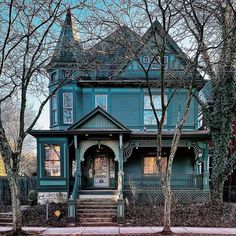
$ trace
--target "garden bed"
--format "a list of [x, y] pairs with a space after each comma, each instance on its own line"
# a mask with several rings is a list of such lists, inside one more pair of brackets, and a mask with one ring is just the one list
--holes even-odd
[[[214, 210], [213, 207], [206, 204], [180, 205], [176, 205], [172, 206], [171, 216], [172, 226], [199, 227], [236, 227], [236, 203], [224, 203], [220, 210]], [[126, 207], [126, 212], [125, 210], [126, 218], [126, 226], [163, 226], [163, 206], [148, 205], [144, 206], [139, 206], [131, 205]]]
[[40, 227], [44, 227], [48, 226], [55, 227], [63, 227], [67, 226], [67, 214], [68, 216], [67, 209], [67, 204], [55, 203], [50, 203], [52, 204], [48, 204], [48, 213], [47, 215], [46, 205], [36, 205], [28, 208], [22, 211], [22, 220], [23, 226]]

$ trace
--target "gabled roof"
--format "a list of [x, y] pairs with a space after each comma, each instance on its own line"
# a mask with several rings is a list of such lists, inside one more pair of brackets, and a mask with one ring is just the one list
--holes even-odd
[[94, 68], [96, 71], [96, 77], [113, 77], [117, 70], [127, 59], [131, 54], [130, 47], [127, 42], [129, 42], [134, 48], [136, 44], [138, 49], [139, 43], [138, 38], [142, 38], [136, 34], [138, 33], [132, 31], [127, 25], [123, 25], [110, 34], [87, 51], [90, 53], [89, 63], [90, 65], [94, 64]]
[[[164, 31], [164, 30], [162, 26], [158, 20], [156, 19], [146, 32], [142, 37], [138, 46], [136, 51], [134, 52], [139, 55], [141, 53], [143, 49], [143, 45], [147, 44], [149, 40], [150, 40], [154, 33], [154, 31], [159, 35], [163, 35]], [[167, 44], [170, 49], [175, 56], [180, 60], [183, 65], [192, 64], [191, 60], [187, 57], [187, 56], [172, 38], [168, 33], [166, 36]], [[123, 66], [122, 64], [118, 70], [117, 69], [116, 75], [119, 75], [122, 71], [128, 64], [131, 60], [129, 59], [125, 59], [127, 60], [123, 60]]]
[[71, 126], [67, 129], [68, 131], [77, 130], [99, 130], [116, 131], [131, 132], [127, 127], [122, 124], [113, 117], [99, 106], [93, 110], [85, 116], [80, 120]]

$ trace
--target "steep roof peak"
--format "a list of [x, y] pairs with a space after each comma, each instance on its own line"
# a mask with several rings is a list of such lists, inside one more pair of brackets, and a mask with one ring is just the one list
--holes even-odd
[[76, 63], [82, 50], [82, 48], [80, 44], [80, 40], [79, 33], [75, 26], [74, 18], [71, 12], [71, 8], [68, 8], [64, 22], [62, 26], [61, 32], [50, 63], [48, 67], [54, 63]]

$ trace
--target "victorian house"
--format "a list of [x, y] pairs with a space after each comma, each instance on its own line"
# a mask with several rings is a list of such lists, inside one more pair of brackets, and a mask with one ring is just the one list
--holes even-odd
[[[124, 205], [124, 199], [142, 204], [145, 200], [150, 199], [155, 202], [163, 201], [155, 159], [156, 153], [156, 123], [150, 103], [146, 80], [141, 67], [137, 60], [127, 56], [128, 51], [123, 44], [115, 44], [120, 34], [125, 35], [125, 39], [135, 44], [135, 33], [126, 26], [121, 27], [89, 49], [83, 49], [73, 23], [71, 12], [68, 11], [54, 54], [47, 69], [50, 76], [49, 91], [53, 92], [56, 87], [61, 86], [50, 99], [50, 130], [35, 130], [30, 133], [37, 139], [37, 182], [38, 200], [42, 205], [46, 201], [68, 201], [70, 218], [76, 216], [75, 206], [85, 199], [99, 199], [105, 201], [118, 203], [118, 218], [123, 217]], [[197, 101], [193, 99], [191, 103], [189, 114], [183, 130], [181, 138], [174, 162], [172, 181], [173, 196], [176, 201], [193, 202], [201, 202], [209, 199], [209, 180], [208, 145], [209, 135], [206, 130], [199, 130], [198, 109]], [[165, 89], [165, 99], [172, 97], [166, 114], [163, 136], [163, 149], [162, 160], [164, 169], [167, 162], [173, 136], [173, 131], [178, 120], [179, 114], [183, 111], [188, 91], [183, 87], [179, 87], [177, 92], [172, 96], [178, 82], [178, 78]], [[165, 68], [181, 78], [185, 66], [189, 61], [182, 51], [169, 35], [168, 39], [168, 48], [165, 58]], [[157, 113], [161, 114], [159, 81], [160, 75], [160, 64], [154, 61], [150, 68], [149, 80], [152, 87], [152, 96]], [[152, 57], [147, 50], [139, 48], [139, 60], [146, 69], [149, 65]], [[153, 36], [150, 28], [144, 35], [146, 44], [151, 44]], [[201, 88], [201, 77], [195, 85], [196, 95]], [[161, 25], [156, 21], [154, 25], [157, 32], [161, 32]], [[67, 83], [64, 83], [66, 77]]]

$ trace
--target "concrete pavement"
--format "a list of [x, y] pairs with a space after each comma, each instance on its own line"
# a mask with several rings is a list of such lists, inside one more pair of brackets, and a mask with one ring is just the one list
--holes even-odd
[[[107, 235], [105, 236], [112, 235], [148, 235], [156, 233], [161, 232], [162, 227], [74, 227], [58, 228], [36, 227], [23, 227], [24, 231], [30, 232], [36, 235], [38, 233], [41, 235], [47, 236], [72, 235]], [[225, 235], [236, 235], [236, 228], [210, 228], [188, 227], [172, 227], [172, 231], [178, 235], [206, 235], [204, 236], [216, 235], [220, 236]], [[4, 235], [3, 232], [12, 229], [9, 227], [0, 227], [0, 231], [1, 235]]]

